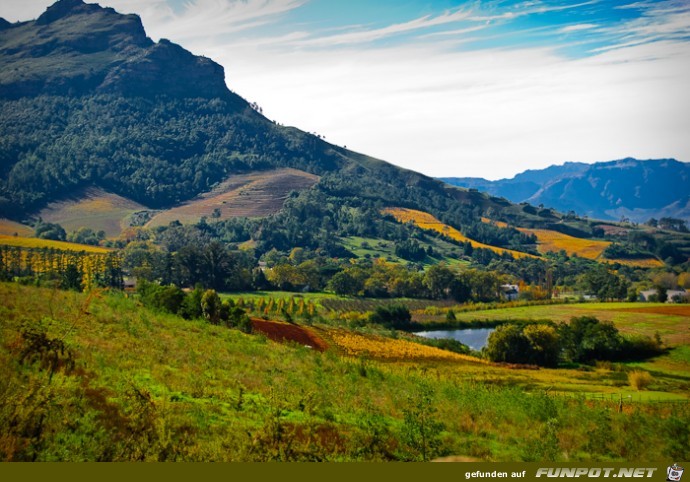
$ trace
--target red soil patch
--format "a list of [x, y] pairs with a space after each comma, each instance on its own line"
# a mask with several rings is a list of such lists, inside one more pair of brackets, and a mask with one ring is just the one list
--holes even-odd
[[285, 323], [261, 320], [259, 319], [252, 319], [252, 323], [254, 331], [262, 333], [270, 339], [274, 341], [281, 342], [292, 341], [315, 349], [322, 352], [326, 350], [328, 346], [323, 340], [310, 330], [299, 326]]
[[679, 316], [685, 316], [690, 317], [690, 305], [684, 304], [686, 305], [653, 306], [649, 307], [623, 308], [615, 311], [627, 312], [646, 313]]

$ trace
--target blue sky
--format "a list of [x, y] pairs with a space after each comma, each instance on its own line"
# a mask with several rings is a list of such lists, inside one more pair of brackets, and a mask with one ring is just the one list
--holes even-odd
[[[571, 0], [530, 1], [312, 0], [105, 0], [99, 2], [125, 13], [138, 13], [152, 39], [169, 38], [195, 53], [210, 57], [225, 66], [228, 87], [249, 100], [258, 102], [270, 119], [323, 135], [330, 141], [433, 176], [479, 176], [491, 179], [510, 177], [521, 171], [570, 161], [593, 162], [632, 156], [640, 158], [672, 157], [690, 162], [690, 0], [645, 1]], [[5, 0], [0, 3], [0, 16], [12, 21], [34, 19], [51, 4], [50, 0]]]

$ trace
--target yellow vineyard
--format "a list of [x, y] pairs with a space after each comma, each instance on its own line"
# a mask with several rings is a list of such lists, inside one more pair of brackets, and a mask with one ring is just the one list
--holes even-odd
[[63, 251], [82, 252], [97, 254], [109, 254], [112, 250], [100, 247], [57, 241], [47, 240], [35, 238], [29, 238], [0, 235], [0, 245], [11, 246], [30, 249], [39, 249], [43, 248], [54, 249]]
[[411, 222], [422, 229], [429, 230], [433, 230], [457, 241], [464, 242], [468, 242], [475, 248], [489, 249], [499, 254], [508, 253], [516, 258], [529, 257], [534, 257], [533, 255], [511, 250], [488, 245], [478, 242], [466, 237], [456, 229], [441, 222], [436, 218], [430, 214], [420, 211], [403, 208], [386, 208], [382, 212], [394, 216], [398, 222], [404, 223]]
[[526, 234], [532, 234], [536, 236], [538, 241], [538, 250], [543, 253], [550, 252], [556, 252], [564, 250], [570, 255], [576, 254], [581, 257], [589, 259], [597, 259], [611, 243], [606, 241], [601, 241], [578, 238], [552, 230], [518, 228], [518, 230]]
[[373, 358], [391, 361], [407, 361], [424, 359], [431, 360], [459, 361], [477, 363], [486, 363], [480, 359], [403, 340], [386, 338], [370, 335], [366, 336], [347, 331], [333, 330], [329, 334], [333, 342], [349, 356], [360, 356], [364, 355]]
[[538, 249], [540, 253], [553, 252], [564, 250], [571, 256], [575, 254], [583, 258], [595, 260], [606, 263], [618, 263], [624, 265], [647, 268], [652, 268], [664, 266], [662, 262], [655, 258], [641, 259], [606, 259], [601, 256], [603, 252], [611, 243], [607, 241], [599, 241], [595, 240], [578, 238], [552, 230], [518, 228], [518, 230], [526, 234], [533, 234], [537, 237], [538, 243]]

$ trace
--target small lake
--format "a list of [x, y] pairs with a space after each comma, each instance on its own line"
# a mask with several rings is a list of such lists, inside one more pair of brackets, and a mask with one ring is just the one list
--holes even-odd
[[415, 332], [414, 334], [422, 337], [436, 339], [451, 339], [456, 340], [470, 347], [471, 349], [479, 351], [487, 344], [489, 334], [495, 330], [495, 328], [474, 328], [473, 329], [441, 330]]

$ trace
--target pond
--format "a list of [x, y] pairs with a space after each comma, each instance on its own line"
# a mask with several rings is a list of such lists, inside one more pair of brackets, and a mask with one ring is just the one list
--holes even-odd
[[489, 334], [495, 330], [495, 328], [471, 328], [473, 329], [440, 330], [417, 332], [414, 334], [425, 338], [440, 339], [451, 339], [456, 340], [470, 347], [471, 349], [479, 351], [487, 344]]

